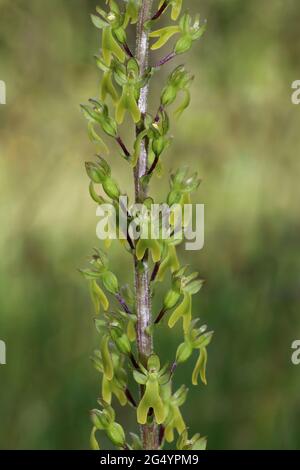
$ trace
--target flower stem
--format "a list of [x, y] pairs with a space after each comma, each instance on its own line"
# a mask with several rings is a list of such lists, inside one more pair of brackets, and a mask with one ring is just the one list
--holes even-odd
[[[135, 256], [135, 288], [136, 302], [137, 324], [137, 344], [140, 362], [146, 367], [148, 357], [153, 353], [153, 338], [148, 327], [152, 324], [151, 307], [151, 301], [148, 256], [139, 262]], [[143, 76], [148, 66], [149, 44], [149, 34], [144, 24], [151, 18], [151, 11], [153, 0], [143, 0], [140, 9], [136, 35], [136, 58], [139, 64], [140, 70], [140, 75]], [[139, 157], [134, 171], [135, 199], [136, 203], [142, 203], [145, 199], [147, 195], [147, 188], [141, 184], [141, 178], [147, 173], [147, 159], [148, 159], [146, 142], [144, 139], [141, 144]], [[156, 450], [159, 446], [159, 432], [157, 424], [154, 421], [153, 424], [146, 424], [141, 426], [141, 436], [144, 450]], [[147, 111], [149, 85], [147, 84], [141, 90], [138, 105], [143, 117]], [[143, 387], [141, 387], [140, 394], [144, 393]], [[138, 126], [137, 134], [142, 130]]]

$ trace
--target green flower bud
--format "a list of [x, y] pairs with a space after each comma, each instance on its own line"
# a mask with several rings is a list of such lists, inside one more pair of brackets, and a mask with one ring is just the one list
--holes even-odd
[[96, 409], [95, 409], [91, 411], [91, 419], [94, 426], [97, 430], [104, 430], [109, 424], [109, 420], [107, 416], [102, 412]]
[[164, 308], [167, 310], [169, 310], [173, 308], [177, 303], [180, 297], [180, 292], [176, 290], [172, 289], [170, 289], [166, 295], [164, 301]]
[[163, 106], [167, 106], [171, 104], [175, 101], [177, 95], [177, 91], [175, 87], [170, 85], [166, 87], [165, 87], [162, 93], [161, 100], [161, 102]]
[[112, 338], [116, 345], [116, 346], [120, 352], [126, 355], [130, 355], [131, 353], [131, 345], [129, 340], [126, 334], [121, 332], [123, 331], [119, 328], [113, 326], [110, 331], [111, 335]]
[[114, 35], [118, 41], [122, 44], [125, 44], [127, 39], [125, 30], [121, 27], [120, 28], [114, 29]]
[[123, 429], [121, 425], [117, 423], [112, 423], [106, 430], [107, 437], [108, 437], [115, 446], [120, 447], [124, 447], [126, 438], [125, 439], [125, 434]]
[[97, 194], [95, 190], [93, 182], [91, 180], [89, 187], [89, 192], [91, 197], [96, 203], [102, 205], [100, 204], [105, 204], [105, 202], [104, 198]]
[[174, 50], [177, 55], [182, 54], [186, 52], [191, 48], [192, 44], [192, 38], [188, 37], [189, 36], [185, 36], [181, 38], [177, 41], [177, 42]]
[[192, 344], [188, 342], [184, 342], [179, 345], [179, 346], [176, 353], [176, 363], [183, 363], [187, 361], [190, 357], [192, 355], [193, 349]]
[[105, 177], [105, 173], [95, 164], [91, 162], [87, 162], [85, 163], [86, 171], [87, 173], [92, 182], [96, 183], [97, 184], [102, 183]]
[[104, 179], [102, 183], [103, 187], [103, 189], [107, 195], [109, 197], [114, 200], [118, 200], [121, 194], [120, 189], [119, 189], [117, 184], [116, 183], [112, 178], [108, 177]]
[[103, 274], [102, 279], [102, 281], [104, 286], [110, 293], [115, 295], [116, 294], [120, 291], [119, 290], [118, 280], [114, 273], [110, 272], [112, 271], [107, 271]]

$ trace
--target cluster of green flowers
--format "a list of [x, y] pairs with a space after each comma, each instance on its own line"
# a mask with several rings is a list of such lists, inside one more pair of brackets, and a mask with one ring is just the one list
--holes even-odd
[[[127, 233], [127, 239], [120, 241], [138, 263], [150, 254], [154, 265], [151, 280], [152, 287], [170, 276], [171, 286], [164, 298], [161, 311], [147, 333], [151, 336], [164, 317], [170, 313], [167, 324], [171, 330], [182, 319], [183, 341], [178, 348], [171, 367], [167, 364], [162, 367], [158, 356], [153, 353], [143, 362], [138, 354], [136, 325], [137, 321], [135, 291], [127, 285], [120, 286], [117, 276], [110, 269], [107, 255], [101, 250], [96, 250], [91, 259], [90, 268], [81, 271], [89, 283], [91, 296], [96, 314], [95, 325], [100, 335], [99, 348], [92, 356], [92, 362], [102, 377], [101, 397], [98, 401], [100, 407], [91, 412], [93, 427], [91, 435], [91, 447], [99, 450], [98, 431], [103, 432], [118, 449], [141, 449], [143, 445], [140, 438], [133, 433], [128, 441], [122, 426], [116, 422], [116, 415], [112, 406], [113, 398], [122, 406], [129, 405], [135, 410], [137, 421], [141, 426], [154, 422], [161, 428], [159, 446], [175, 441], [175, 430], [178, 434], [177, 449], [206, 449], [206, 439], [197, 434], [190, 439], [180, 409], [186, 400], [188, 389], [183, 385], [174, 393], [172, 389], [172, 379], [177, 366], [187, 361], [196, 349], [199, 355], [192, 376], [192, 383], [196, 386], [199, 377], [206, 384], [207, 347], [212, 339], [212, 332], [207, 332], [206, 326], [197, 327], [198, 320], [192, 320], [192, 297], [199, 292], [203, 284], [197, 273], [187, 274], [187, 267], [181, 267], [175, 249], [180, 242], [171, 235], [169, 239], [156, 240], [142, 237], [134, 242]], [[126, 0], [122, 1], [106, 0], [106, 9], [97, 8], [97, 15], [92, 15], [92, 22], [101, 32], [101, 54], [96, 57], [96, 63], [102, 74], [100, 96], [81, 107], [87, 120], [90, 139], [99, 146], [101, 153], [108, 152], [108, 145], [104, 142], [101, 132], [118, 143], [121, 155], [133, 169], [137, 164], [142, 144], [147, 147], [147, 168], [141, 182], [146, 188], [154, 174], [159, 175], [162, 168], [161, 161], [162, 155], [171, 143], [168, 109], [182, 94], [183, 98], [175, 113], [180, 116], [190, 103], [190, 86], [193, 78], [183, 65], [177, 66], [170, 75], [161, 93], [157, 114], [142, 113], [138, 104], [141, 91], [163, 64], [190, 49], [194, 41], [201, 37], [205, 29], [205, 23], [201, 24], [198, 17], [193, 21], [189, 13], [182, 13], [183, 0], [161, 0], [157, 5], [157, 11], [144, 25], [150, 38], [156, 38], [151, 50], [161, 49], [176, 34], [177, 39], [170, 53], [156, 65], [149, 67], [142, 74], [138, 61], [129, 47], [127, 35], [129, 26], [137, 24], [143, 0]], [[85, 163], [90, 184], [89, 189], [92, 198], [98, 205], [108, 201], [117, 208], [120, 196], [124, 195], [112, 175], [110, 166], [102, 156], [97, 156], [97, 161]], [[166, 199], [169, 205], [190, 203], [192, 194], [200, 184], [197, 174], [190, 175], [186, 169], [180, 169], [170, 177], [170, 189]], [[126, 113], [136, 127], [137, 132], [132, 151], [128, 150], [120, 134], [120, 125], [124, 121]], [[155, 25], [164, 13], [170, 11], [174, 25], [155, 30]], [[141, 395], [140, 400], [135, 399], [129, 389], [130, 375], [140, 387]], [[147, 209], [154, 200], [145, 196], [143, 203]], [[176, 215], [172, 214], [171, 224], [175, 228], [177, 222]], [[126, 212], [126, 217], [131, 218], [132, 214]]]

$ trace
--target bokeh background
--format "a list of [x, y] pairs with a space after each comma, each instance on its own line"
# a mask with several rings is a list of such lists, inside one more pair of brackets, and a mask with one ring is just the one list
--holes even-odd
[[[195, 74], [192, 105], [182, 120], [173, 124], [174, 143], [165, 157], [165, 177], [152, 183], [159, 200], [167, 193], [168, 171], [184, 163], [197, 170], [204, 181], [194, 201], [206, 204], [206, 241], [204, 250], [197, 253], [180, 253], [181, 259], [195, 267], [208, 282], [194, 301], [194, 312], [216, 332], [209, 350], [208, 386], [193, 387], [190, 383], [192, 365], [178, 370], [176, 382], [190, 385], [190, 396], [183, 410], [191, 431], [209, 435], [209, 449], [300, 449], [300, 368], [291, 364], [291, 342], [300, 338], [299, 290], [299, 234], [300, 107], [291, 104], [291, 83], [300, 77], [300, 42], [299, 37], [300, 5], [298, 0], [185, 0], [186, 5], [208, 19], [208, 30], [203, 39], [184, 60]], [[88, 183], [83, 164], [96, 150], [87, 137], [86, 126], [78, 105], [97, 93], [100, 79], [92, 57], [99, 49], [99, 35], [88, 19], [98, 2], [93, 0], [0, 0], [0, 79], [7, 82], [7, 106], [0, 106], [0, 185], [1, 189], [0, 272], [0, 338], [7, 343], [7, 365], [0, 368], [0, 449], [87, 449], [90, 427], [88, 410], [94, 407], [99, 390], [99, 378], [89, 362], [89, 356], [97, 344], [87, 286], [77, 271], [97, 244], [95, 206], [88, 196]], [[116, 245], [111, 251], [113, 269], [118, 270], [124, 282], [131, 282], [130, 260]], [[112, 146], [111, 163], [123, 189], [131, 193], [131, 174]], [[175, 331], [164, 330], [159, 350], [167, 361], [181, 339], [180, 328]], [[157, 105], [157, 94], [170, 69], [170, 64], [155, 81], [151, 102], [154, 110]], [[134, 429], [133, 411], [120, 410], [122, 422]], [[126, 139], [130, 138], [126, 125], [122, 131]], [[161, 306], [159, 299], [154, 305], [154, 312]]]

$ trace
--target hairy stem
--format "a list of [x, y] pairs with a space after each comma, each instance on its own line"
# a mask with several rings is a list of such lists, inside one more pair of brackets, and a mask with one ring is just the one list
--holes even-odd
[[[143, 260], [139, 262], [135, 257], [135, 288], [136, 300], [137, 322], [137, 343], [139, 358], [142, 364], [146, 365], [148, 357], [153, 353], [153, 339], [148, 327], [152, 324], [151, 307], [151, 301], [148, 256], [145, 256]], [[136, 35], [136, 58], [139, 64], [141, 77], [144, 74], [148, 66], [149, 44], [149, 39], [148, 32], [145, 28], [145, 22], [151, 18], [151, 11], [153, 0], [143, 0], [140, 9]], [[147, 194], [147, 188], [142, 185], [141, 178], [147, 173], [147, 148], [145, 139], [141, 145], [138, 161], [134, 171], [135, 195], [135, 199], [137, 203], [143, 202]], [[159, 432], [158, 427], [155, 423], [150, 425], [146, 424], [141, 426], [141, 433], [143, 448], [148, 450], [157, 449], [159, 445]], [[148, 83], [141, 91], [138, 105], [143, 117], [147, 110], [149, 88]], [[138, 125], [137, 134], [142, 130]], [[145, 391], [141, 388], [141, 395]]]

